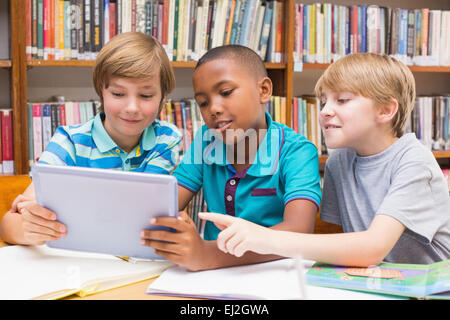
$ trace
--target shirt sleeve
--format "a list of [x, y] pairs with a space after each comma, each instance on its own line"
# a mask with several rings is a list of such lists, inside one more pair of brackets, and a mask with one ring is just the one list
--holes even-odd
[[338, 198], [336, 190], [336, 186], [333, 178], [332, 173], [330, 166], [332, 160], [330, 156], [325, 166], [324, 175], [323, 197], [320, 212], [320, 219], [326, 222], [333, 223], [333, 224], [342, 225], [340, 217], [339, 209], [338, 204]]
[[393, 176], [391, 185], [376, 214], [382, 214], [390, 216], [402, 223], [409, 230], [408, 233], [423, 242], [428, 243], [433, 239], [434, 235], [439, 228], [448, 213], [442, 212], [436, 209], [435, 196], [432, 189], [433, 183], [433, 174], [429, 167], [426, 163], [418, 162], [411, 162], [400, 167]]
[[297, 199], [304, 199], [314, 202], [319, 209], [321, 201], [320, 179], [318, 155], [316, 147], [308, 141], [302, 140], [299, 135], [290, 147], [281, 164], [282, 171], [282, 175], [285, 185], [284, 204]]
[[195, 193], [199, 191], [203, 184], [203, 133], [205, 129], [204, 125], [201, 130], [198, 131], [194, 139], [189, 148], [183, 157], [183, 158], [175, 170], [173, 174], [177, 179], [178, 184], [190, 190]]
[[59, 126], [55, 132], [38, 161], [39, 163], [43, 163], [52, 165], [69, 166], [76, 166], [76, 159], [75, 155], [76, 153], [74, 144], [70, 136], [63, 126]]
[[157, 156], [150, 159], [146, 165], [145, 172], [157, 173], [166, 174], [171, 174], [175, 167], [178, 160], [180, 141], [181, 143], [181, 135], [176, 134], [170, 137], [170, 141], [166, 144], [161, 144], [161, 149], [157, 151]]

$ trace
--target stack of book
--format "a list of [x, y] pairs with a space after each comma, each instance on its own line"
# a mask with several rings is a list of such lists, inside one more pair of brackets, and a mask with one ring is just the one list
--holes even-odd
[[380, 54], [389, 54], [407, 64], [434, 66], [435, 65], [450, 66], [450, 35], [450, 11], [424, 9], [406, 9], [386, 7], [374, 5], [356, 5], [346, 6], [327, 3], [317, 3], [313, 4], [295, 4], [294, 35], [294, 61], [309, 63], [330, 63], [348, 54], [360, 52], [368, 52]]
[[116, 34], [132, 31], [140, 32], [153, 35], [162, 43], [172, 61], [196, 61], [209, 49], [226, 44], [238, 44], [247, 46], [259, 53], [263, 60], [271, 62], [281, 62], [283, 25], [282, 19], [284, 7], [284, 2], [256, 0], [52, 0], [26, 0], [26, 15], [27, 19], [26, 50], [28, 59], [59, 60], [72, 59], [93, 60], [102, 47]]
[[13, 113], [12, 109], [0, 109], [0, 173], [9, 174], [13, 174], [14, 172], [13, 132]]

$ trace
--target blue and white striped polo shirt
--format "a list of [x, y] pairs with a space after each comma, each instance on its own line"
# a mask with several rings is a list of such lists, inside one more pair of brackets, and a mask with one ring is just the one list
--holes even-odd
[[104, 128], [102, 122], [105, 114], [101, 113], [82, 124], [74, 126], [59, 126], [41, 156], [38, 162], [56, 165], [62, 165], [99, 168], [152, 173], [170, 174], [173, 170], [178, 159], [179, 147], [181, 139], [181, 134], [176, 126], [164, 121], [156, 120], [144, 130], [138, 145], [128, 154], [113, 141]]

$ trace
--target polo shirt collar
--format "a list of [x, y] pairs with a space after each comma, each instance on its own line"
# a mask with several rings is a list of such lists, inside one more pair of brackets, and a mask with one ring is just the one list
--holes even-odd
[[[106, 115], [103, 112], [96, 115], [93, 121], [92, 137], [99, 151], [103, 153], [119, 148], [109, 135], [105, 129], [103, 125], [103, 121]], [[152, 124], [145, 129], [140, 139], [138, 148], [135, 148], [136, 152], [136, 158], [142, 154], [142, 150], [148, 151], [154, 147], [156, 143], [156, 137], [154, 128], [156, 124], [156, 120]]]
[[[272, 175], [277, 171], [278, 167], [279, 157], [284, 139], [284, 133], [281, 127], [272, 121], [270, 114], [266, 112], [265, 114], [267, 126], [268, 128], [265, 136], [259, 147], [253, 163], [247, 170], [246, 174], [254, 176], [263, 176]], [[224, 166], [230, 165], [226, 158], [226, 147], [222, 140], [215, 138], [210, 132], [206, 133], [206, 138], [212, 140], [209, 144], [206, 145], [204, 152], [204, 159], [206, 163]]]

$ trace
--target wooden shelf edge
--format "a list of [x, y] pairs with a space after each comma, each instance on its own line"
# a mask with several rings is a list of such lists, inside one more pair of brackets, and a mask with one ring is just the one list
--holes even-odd
[[[434, 156], [438, 159], [439, 158], [450, 158], [450, 150], [444, 150], [442, 151], [433, 151]], [[319, 164], [325, 164], [328, 158], [328, 155], [323, 155], [319, 156]]]
[[3, 67], [8, 68], [12, 66], [11, 60], [0, 60], [0, 67]]
[[[414, 65], [412, 66], [408, 66], [411, 71], [414, 72], [441, 72], [446, 73], [450, 72], [450, 66], [420, 66]], [[303, 69], [326, 69], [331, 64], [327, 63], [303, 63]]]
[[[40, 66], [45, 67], [93, 67], [95, 62], [94, 60], [29, 60], [27, 62], [27, 66], [31, 66], [36, 67]], [[197, 61], [171, 61], [172, 67], [177, 68], [187, 68], [191, 69], [195, 68]], [[266, 62], [265, 65], [267, 69], [286, 69], [286, 64], [280, 63], [270, 63]], [[0, 68], [1, 66], [2, 61], [0, 61]]]

